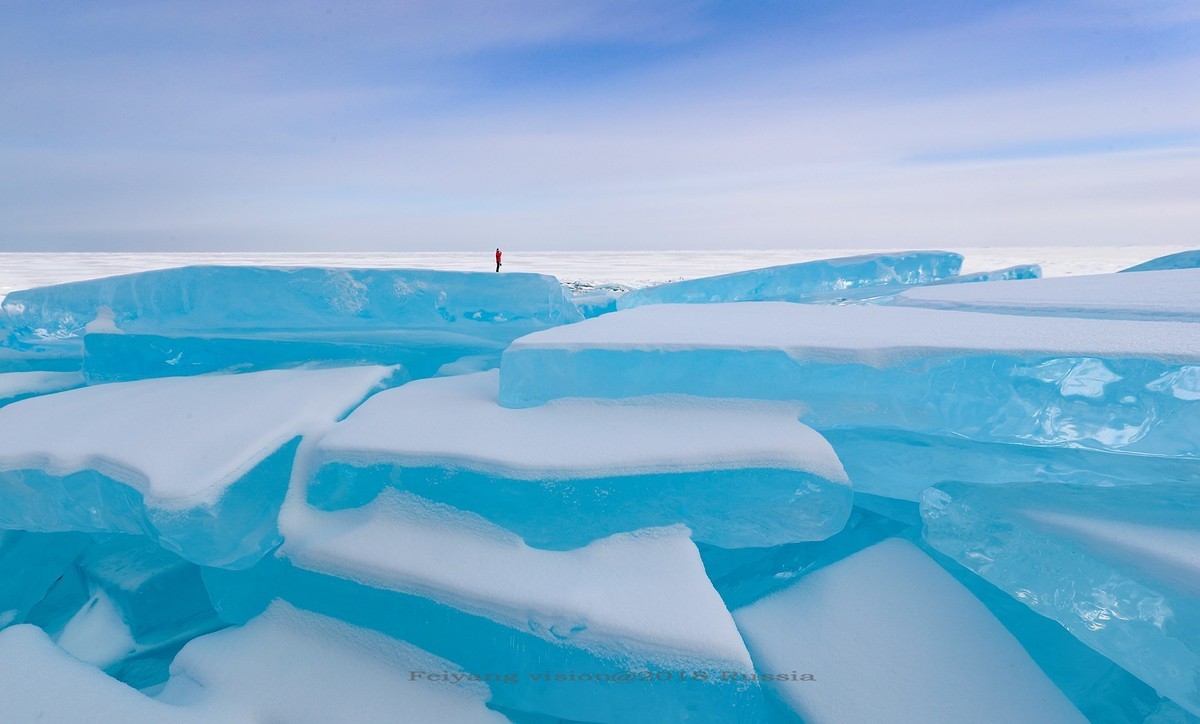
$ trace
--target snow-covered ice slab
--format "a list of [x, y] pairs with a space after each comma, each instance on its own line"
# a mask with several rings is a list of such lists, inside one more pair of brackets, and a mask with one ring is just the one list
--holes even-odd
[[476, 374], [417, 381], [375, 395], [319, 440], [316, 455], [321, 466], [308, 490], [309, 503], [333, 510], [364, 504], [390, 486], [476, 513], [520, 534], [528, 544], [546, 548], [574, 548], [615, 533], [678, 523], [688, 525], [696, 539], [727, 547], [765, 546], [825, 538], [841, 530], [852, 506], [852, 492], [842, 467], [827, 441], [797, 420], [800, 406], [788, 403], [723, 401], [675, 396], [628, 401], [565, 400], [532, 409], [507, 409], [497, 405], [498, 370]]
[[1146, 262], [1121, 270], [1123, 272], [1157, 271], [1175, 269], [1188, 269], [1200, 267], [1200, 250], [1189, 250], [1152, 259]]
[[[5, 721], [68, 724], [84, 721], [130, 724], [297, 722], [314, 724], [339, 721], [489, 722], [500, 724], [508, 719], [485, 707], [490, 694], [485, 684], [464, 679], [468, 672], [407, 644], [278, 602], [246, 625], [195, 639], [180, 652], [172, 665], [172, 677], [160, 694], [150, 698], [63, 652], [34, 626], [19, 626], [0, 632], [0, 697]], [[412, 671], [465, 676], [462, 681], [412, 681]]]
[[619, 398], [668, 393], [716, 397], [799, 400], [807, 406], [803, 421], [819, 430], [841, 427], [895, 428], [923, 434], [948, 434], [981, 441], [1082, 447], [1150, 454], [1200, 456], [1200, 440], [1178, 431], [1200, 427], [1200, 324], [999, 315], [880, 306], [831, 306], [763, 302], [720, 305], [655, 305], [612, 314], [520, 338], [503, 354], [499, 403], [519, 409], [566, 397]]
[[733, 613], [767, 689], [809, 724], [886, 721], [898, 723], [968, 722], [1005, 724], [1009, 722], [1085, 722], [1081, 715], [985, 606], [920, 550], [906, 541], [892, 538], [806, 576], [792, 586]]
[[[252, 617], [272, 598], [280, 597], [302, 607], [381, 631], [462, 665], [467, 671], [511, 676], [511, 681], [493, 688], [494, 702], [509, 708], [583, 721], [644, 722], [678, 721], [756, 721], [763, 717], [758, 686], [740, 681], [680, 680], [681, 672], [750, 671], [749, 656], [725, 606], [707, 578], [696, 548], [680, 526], [612, 536], [571, 552], [532, 549], [513, 534], [474, 515], [453, 510], [396, 490], [387, 490], [365, 507], [334, 512], [319, 511], [290, 498], [280, 519], [285, 541], [280, 550], [247, 572], [207, 570], [206, 581], [222, 616], [234, 623]], [[638, 678], [641, 672], [662, 672], [662, 678]]]
[[893, 288], [925, 283], [957, 275], [963, 260], [962, 255], [941, 251], [914, 251], [898, 253], [864, 255], [778, 266], [670, 283], [631, 291], [616, 299], [618, 309], [627, 309], [650, 304], [739, 302], [744, 301], [806, 301], [831, 297], [864, 287]]
[[1059, 622], [1079, 639], [1194, 714], [1200, 715], [1200, 538], [1200, 490], [1188, 483], [1109, 488], [1020, 484], [984, 487], [948, 482], [926, 491], [922, 506], [926, 540], [936, 548], [1043, 615]]
[[94, 386], [28, 399], [0, 408], [0, 526], [35, 531], [100, 531], [145, 534], [187, 559], [204, 565], [247, 566], [279, 541], [273, 514], [284, 498], [297, 444], [303, 434], [330, 426], [397, 372], [387, 367], [350, 367], [324, 370], [294, 370], [150, 380]]
[[1200, 322], [1200, 269], [1180, 269], [1130, 274], [1085, 275], [1031, 280], [1001, 281], [964, 285], [939, 285], [906, 290], [894, 298], [894, 304], [929, 308], [1006, 314], [1115, 319], [1132, 319]]

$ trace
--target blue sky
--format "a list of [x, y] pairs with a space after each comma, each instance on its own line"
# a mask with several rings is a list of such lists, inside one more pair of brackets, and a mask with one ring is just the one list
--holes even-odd
[[95, 2], [0, 1], [0, 250], [248, 250], [695, 249], [1095, 244], [1200, 244], [1200, 2], [1193, 0], [1068, 0], [1061, 2], [888, 2], [439, 0], [435, 2], [190, 1]]

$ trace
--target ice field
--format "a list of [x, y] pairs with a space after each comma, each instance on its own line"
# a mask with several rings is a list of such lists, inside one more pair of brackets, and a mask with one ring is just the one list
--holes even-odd
[[1078, 252], [1012, 249], [750, 254], [511, 255], [498, 275], [465, 254], [399, 258], [105, 256], [99, 268], [82, 255], [1, 255], [0, 436], [0, 721], [83, 722], [809, 722], [1080, 722], [1170, 724], [1200, 721], [1200, 253], [1141, 247]]

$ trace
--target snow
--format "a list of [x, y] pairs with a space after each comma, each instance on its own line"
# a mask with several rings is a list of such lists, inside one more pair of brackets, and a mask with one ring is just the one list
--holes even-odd
[[830, 445], [818, 434], [797, 420], [801, 407], [793, 403], [719, 401], [677, 396], [652, 397], [623, 402], [581, 399], [560, 400], [537, 408], [513, 410], [497, 405], [499, 370], [413, 383], [375, 394], [321, 439], [318, 447], [320, 456], [363, 464], [384, 461], [408, 467], [439, 465], [503, 472], [507, 477], [529, 480], [683, 472], [742, 467], [781, 468], [805, 471], [844, 484], [850, 483]]
[[322, 724], [335, 721], [372, 721], [473, 722], [506, 723], [505, 717], [484, 707], [490, 693], [485, 685], [474, 682], [412, 681], [410, 671], [461, 672], [458, 667], [404, 643], [277, 602], [261, 616], [240, 627], [194, 639], [176, 656], [170, 681], [157, 699], [144, 695], [57, 648], [37, 627], [22, 625], [0, 631], [0, 693], [5, 721], [63, 724], [85, 721], [101, 724], [159, 724], [219, 722], [234, 724], [281, 721], [297, 724]]
[[955, 285], [933, 286], [906, 290], [897, 297], [896, 303], [937, 309], [1054, 316], [1200, 321], [1200, 269], [1180, 269], [1115, 275], [1092, 275], [1030, 280], [999, 281], [959, 286]]
[[82, 373], [72, 372], [30, 371], [26, 372], [16, 372], [0, 373], [0, 401], [32, 395], [46, 394], [83, 386], [85, 382]]
[[663, 662], [718, 665], [742, 670], [750, 666], [747, 653], [726, 609], [706, 576], [697, 551], [684, 528], [663, 528], [616, 535], [572, 551], [549, 551], [530, 548], [516, 536], [473, 515], [438, 506], [397, 491], [387, 491], [362, 508], [324, 513], [290, 500], [279, 520], [285, 539], [281, 554], [300, 567], [380, 588], [423, 596], [554, 642], [571, 644], [611, 655], [622, 652]]
[[911, 543], [891, 538], [807, 576], [794, 585], [733, 613], [760, 674], [813, 674], [813, 681], [770, 681], [766, 685], [803, 720], [811, 724], [881, 721], [920, 724], [931, 722], [1081, 722], [1085, 720], [985, 606]]
[[270, 371], [246, 374], [164, 378], [92, 386], [20, 401], [0, 409], [0, 472], [35, 468], [60, 477], [84, 470], [95, 470], [144, 494], [148, 506], [177, 509], [215, 503], [230, 485], [290, 439], [340, 418], [394, 372], [385, 367], [348, 367], [335, 369]]

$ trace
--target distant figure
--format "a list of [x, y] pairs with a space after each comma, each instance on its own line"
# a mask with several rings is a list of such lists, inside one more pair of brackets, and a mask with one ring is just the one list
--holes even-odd
[[495, 252], [496, 272], [500, 271], [502, 255], [501, 249], [497, 248]]

